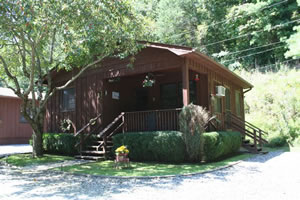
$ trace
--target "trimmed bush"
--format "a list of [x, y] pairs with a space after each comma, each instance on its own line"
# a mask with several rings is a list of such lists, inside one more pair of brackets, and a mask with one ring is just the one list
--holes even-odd
[[78, 149], [75, 148], [76, 143], [79, 142], [79, 137], [74, 137], [74, 135], [73, 134], [63, 133], [44, 133], [43, 136], [43, 148], [46, 154], [47, 153], [54, 154], [69, 155], [73, 155], [78, 154]]
[[269, 138], [268, 139], [268, 143], [265, 145], [272, 148], [277, 147], [282, 147], [286, 145], [287, 145], [287, 137], [281, 134], [276, 134], [274, 135]]
[[209, 132], [203, 134], [204, 140], [204, 149], [205, 161], [212, 161], [220, 158], [221, 157], [234, 153], [238, 151], [241, 145], [242, 141], [241, 134], [238, 132]]
[[151, 161], [166, 162], [179, 163], [185, 161], [185, 146], [181, 132], [173, 131], [156, 131], [154, 132], [135, 132], [120, 134], [113, 136], [113, 145], [114, 143], [113, 152], [117, 148], [122, 145], [126, 145], [130, 151], [129, 156], [131, 160], [136, 161]]
[[[66, 155], [71, 156], [76, 155], [79, 153], [79, 149], [75, 148], [75, 145], [80, 141], [80, 137], [79, 136], [75, 137], [72, 133], [43, 133], [43, 147], [44, 153], [55, 154]], [[85, 142], [85, 144], [88, 144], [97, 139], [95, 135], [91, 135]], [[32, 147], [32, 139], [30, 139], [29, 143]]]

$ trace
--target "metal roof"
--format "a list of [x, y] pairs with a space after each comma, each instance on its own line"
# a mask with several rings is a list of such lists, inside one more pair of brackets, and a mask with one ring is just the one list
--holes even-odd
[[0, 97], [15, 98], [20, 98], [13, 92], [14, 91], [8, 88], [1, 88], [0, 86]]

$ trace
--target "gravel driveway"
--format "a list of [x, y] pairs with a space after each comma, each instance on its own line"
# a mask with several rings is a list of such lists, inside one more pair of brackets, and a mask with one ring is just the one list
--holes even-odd
[[277, 151], [255, 157], [228, 168], [210, 173], [191, 176], [170, 178], [152, 179], [129, 179], [103, 178], [99, 177], [49, 173], [50, 172], [27, 172], [16, 169], [12, 169], [5, 166], [0, 166], [0, 199], [29, 199], [33, 200], [38, 199], [51, 199], [55, 200], [66, 199], [105, 199], [140, 200], [149, 199], [153, 200], [162, 199], [198, 199], [229, 199], [266, 200], [270, 199], [275, 200], [300, 200], [300, 153], [284, 152]]

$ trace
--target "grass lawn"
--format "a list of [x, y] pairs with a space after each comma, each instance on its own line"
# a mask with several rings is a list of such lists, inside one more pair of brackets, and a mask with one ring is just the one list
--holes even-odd
[[69, 166], [61, 168], [57, 168], [54, 170], [62, 170], [68, 172], [83, 174], [101, 175], [112, 176], [155, 176], [170, 175], [174, 175], [192, 173], [197, 173], [202, 172], [220, 167], [225, 166], [234, 162], [248, 158], [254, 155], [252, 154], [240, 154], [230, 158], [217, 162], [201, 164], [166, 164], [150, 162], [131, 162], [129, 168], [115, 169], [113, 161], [104, 161], [73, 166]]
[[66, 156], [54, 155], [44, 154], [44, 156], [40, 158], [34, 158], [33, 159], [32, 154], [16, 154], [14, 155], [13, 155], [0, 159], [0, 161], [3, 161], [9, 164], [16, 166], [26, 166], [36, 164], [42, 164], [56, 162], [67, 160], [72, 160], [75, 158]]

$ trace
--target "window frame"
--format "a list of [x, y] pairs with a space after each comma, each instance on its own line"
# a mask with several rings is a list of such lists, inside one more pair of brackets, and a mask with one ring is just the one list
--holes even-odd
[[[217, 90], [216, 92], [216, 86], [220, 85], [224, 85], [223, 84], [217, 81], [214, 81], [214, 86], [213, 90], [215, 95], [213, 105], [214, 103], [213, 107], [214, 105], [214, 112], [220, 114], [222, 114], [223, 108], [223, 104], [222, 97], [217, 97], [216, 94]], [[216, 109], [219, 108], [220, 108], [220, 110]]]
[[[67, 88], [66, 88], [62, 90], [61, 91], [61, 96], [60, 100], [61, 104], [60, 103], [61, 107], [61, 112], [71, 112], [75, 111], [76, 107], [76, 91], [75, 87], [69, 87]], [[74, 94], [73, 96], [74, 102], [74, 106], [70, 108], [70, 99], [72, 98], [68, 97], [67, 100], [68, 98], [67, 104], [68, 104], [66, 107], [65, 99], [64, 97], [65, 93], [63, 93], [67, 90], [74, 90]], [[69, 95], [70, 97], [70, 94]]]
[[235, 107], [236, 115], [239, 117], [243, 116], [242, 115], [242, 107], [241, 103], [242, 103], [241, 95], [241, 91], [237, 90], [235, 90]]

